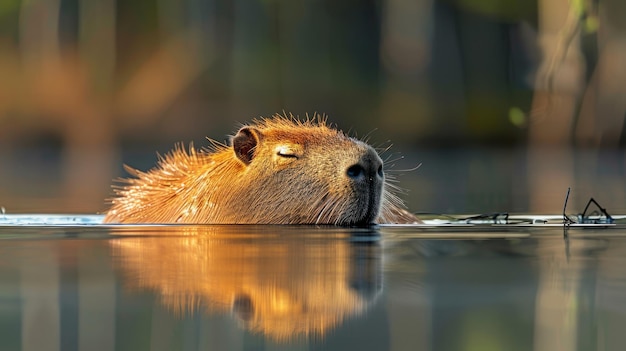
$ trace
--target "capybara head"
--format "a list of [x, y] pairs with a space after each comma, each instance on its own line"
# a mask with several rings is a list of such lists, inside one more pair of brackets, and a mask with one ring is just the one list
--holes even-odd
[[304, 121], [282, 116], [276, 116], [244, 126], [232, 137], [229, 146], [214, 142], [215, 147], [210, 150], [197, 150], [191, 147], [188, 152], [180, 146], [160, 160], [157, 167], [147, 172], [127, 168], [136, 178], [122, 180], [126, 185], [118, 187], [110, 209], [104, 222], [143, 223], [147, 222], [160, 223], [264, 224], [310, 224], [365, 225], [373, 223], [408, 223], [419, 221], [404, 209], [402, 202], [391, 192], [386, 182], [382, 159], [371, 146], [327, 125], [325, 119], [318, 117]]
[[265, 120], [256, 126], [244, 126], [232, 139], [232, 150], [242, 167], [239, 172], [240, 186], [234, 191], [239, 195], [231, 200], [240, 203], [235, 206], [235, 211], [247, 212], [247, 216], [254, 222], [260, 222], [269, 218], [282, 223], [368, 224], [374, 222], [380, 211], [385, 179], [382, 160], [371, 146], [347, 136], [321, 123], [286, 121], [282, 119]]

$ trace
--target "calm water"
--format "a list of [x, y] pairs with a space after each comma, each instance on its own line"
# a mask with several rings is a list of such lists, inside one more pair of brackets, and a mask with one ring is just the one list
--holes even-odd
[[53, 226], [0, 226], [0, 350], [17, 350], [369, 350], [619, 350], [626, 342], [626, 229], [571, 230], [565, 239], [561, 228], [543, 228], [500, 230], [457, 229], [413, 227], [381, 227], [365, 229], [265, 226], [203, 226], [104, 227], [73, 223]]

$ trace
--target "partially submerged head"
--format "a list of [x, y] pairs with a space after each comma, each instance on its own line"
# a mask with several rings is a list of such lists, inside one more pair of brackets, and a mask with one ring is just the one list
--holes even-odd
[[158, 166], [147, 172], [128, 169], [136, 178], [121, 180], [126, 184], [115, 189], [116, 195], [104, 221], [128, 223], [198, 223], [221, 224], [308, 224], [363, 225], [374, 223], [413, 223], [420, 221], [405, 210], [402, 201], [391, 192], [383, 170], [383, 161], [371, 146], [327, 125], [325, 120], [319, 116], [303, 121], [283, 116], [275, 116], [271, 118], [258, 120], [240, 129], [231, 139], [230, 145], [221, 145], [210, 151], [185, 150], [180, 146], [160, 160]]
[[372, 147], [363, 142], [347, 136], [340, 131], [328, 127], [323, 119], [302, 122], [284, 118], [273, 118], [259, 121], [252, 125], [242, 127], [232, 139], [232, 153], [244, 167], [241, 171], [241, 184], [236, 191], [242, 206], [235, 206], [237, 211], [248, 211], [247, 215], [255, 222], [361, 225], [373, 223], [380, 213], [385, 179], [382, 160]]

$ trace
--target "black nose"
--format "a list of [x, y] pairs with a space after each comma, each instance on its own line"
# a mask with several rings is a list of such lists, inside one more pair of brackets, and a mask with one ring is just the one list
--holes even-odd
[[384, 176], [382, 161], [378, 155], [373, 151], [369, 151], [362, 155], [358, 161], [358, 162], [348, 167], [346, 171], [347, 176], [357, 182], [372, 182], [375, 180], [381, 180]]
[[254, 313], [254, 305], [249, 295], [245, 294], [238, 294], [233, 301], [232, 310], [242, 321], [249, 321], [253, 317]]
[[369, 225], [373, 223], [377, 217], [380, 211], [381, 200], [384, 181], [383, 163], [374, 149], [370, 147], [366, 147], [361, 154], [355, 157], [356, 161], [345, 169], [345, 174], [351, 182], [352, 188], [354, 192], [354, 219], [351, 225]]

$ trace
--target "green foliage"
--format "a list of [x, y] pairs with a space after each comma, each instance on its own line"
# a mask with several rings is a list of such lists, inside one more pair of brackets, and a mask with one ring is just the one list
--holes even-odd
[[599, 20], [594, 10], [593, 5], [590, 0], [570, 0], [570, 6], [571, 10], [575, 15], [581, 22], [583, 30], [587, 33], [593, 33], [597, 31], [599, 27]]
[[17, 13], [20, 6], [20, 0], [4, 0], [0, 1], [0, 19], [6, 16], [13, 16]]
[[525, 113], [518, 107], [511, 107], [509, 111], [509, 120], [514, 126], [518, 127], [522, 127], [526, 125], [527, 121], [527, 117]]

